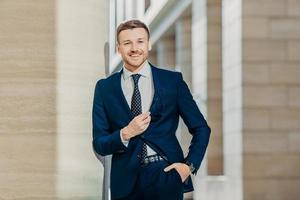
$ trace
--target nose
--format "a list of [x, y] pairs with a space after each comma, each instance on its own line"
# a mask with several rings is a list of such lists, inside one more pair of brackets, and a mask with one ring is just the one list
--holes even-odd
[[132, 43], [131, 47], [131, 51], [133, 51], [133, 52], [137, 50], [137, 45], [134, 43]]

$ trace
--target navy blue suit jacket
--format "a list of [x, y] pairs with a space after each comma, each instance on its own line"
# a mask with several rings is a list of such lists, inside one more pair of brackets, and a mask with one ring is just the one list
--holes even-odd
[[[99, 154], [104, 156], [112, 154], [111, 177], [111, 190], [112, 198], [119, 198], [127, 195], [132, 191], [140, 166], [139, 161], [142, 145], [142, 141], [144, 141], [167, 160], [170, 164], [176, 162], [187, 162], [193, 165], [196, 170], [192, 173], [196, 173], [204, 156], [209, 141], [210, 129], [198, 108], [183, 78], [181, 73], [157, 68], [151, 65], [154, 87], [154, 97], [150, 108], [151, 116], [151, 121], [149, 126], [143, 134], [130, 139], [128, 147], [123, 146], [120, 136], [120, 129], [128, 125], [133, 118], [128, 104], [123, 94], [121, 86], [121, 77], [122, 71], [116, 73], [105, 79], [99, 80], [96, 85], [93, 106], [93, 148]], [[175, 134], [179, 120], [180, 115], [187, 126], [189, 131], [192, 135], [192, 140], [189, 147], [189, 152], [186, 158], [184, 158], [183, 152]], [[193, 188], [190, 176], [184, 183], [184, 192], [192, 191]]]

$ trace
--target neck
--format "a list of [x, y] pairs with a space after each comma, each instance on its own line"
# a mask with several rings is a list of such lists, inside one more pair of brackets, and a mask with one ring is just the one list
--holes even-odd
[[147, 60], [141, 64], [138, 68], [136, 68], [132, 66], [127, 66], [125, 63], [124, 65], [127, 70], [133, 73], [136, 73], [140, 71], [145, 65], [147, 61]]

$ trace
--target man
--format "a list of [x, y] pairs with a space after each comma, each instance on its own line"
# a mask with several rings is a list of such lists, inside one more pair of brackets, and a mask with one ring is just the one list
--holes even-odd
[[[121, 71], [97, 82], [95, 90], [93, 109], [93, 146], [96, 152], [104, 156], [112, 154], [111, 177], [111, 199], [128, 200], [183, 200], [183, 192], [188, 192], [193, 190], [190, 174], [196, 174], [203, 158], [209, 141], [210, 129], [198, 108], [189, 90], [180, 73], [156, 68], [147, 61], [148, 53], [151, 48], [149, 28], [139, 20], [129, 20], [119, 25], [117, 29], [117, 49], [122, 58], [124, 65]], [[183, 152], [175, 135], [180, 115], [183, 119], [193, 137], [189, 149], [188, 155], [184, 159]]]

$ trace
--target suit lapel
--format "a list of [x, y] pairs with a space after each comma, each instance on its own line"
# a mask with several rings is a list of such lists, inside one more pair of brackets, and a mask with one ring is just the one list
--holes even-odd
[[122, 78], [121, 76], [123, 72], [123, 68], [120, 72], [119, 71], [116, 77], [116, 80], [114, 80], [114, 87], [116, 92], [115, 95], [116, 93], [116, 98], [119, 99], [120, 99], [121, 107], [125, 109], [130, 119], [134, 118], [133, 117], [132, 113], [131, 112], [130, 106], [129, 106], [122, 90], [121, 83], [121, 78]]
[[163, 91], [162, 91], [163, 89], [160, 82], [160, 77], [158, 71], [158, 69], [150, 64], [152, 72], [153, 81], [154, 89], [154, 94], [151, 106], [150, 107], [151, 117], [152, 115], [153, 120], [154, 120], [161, 115], [162, 103], [161, 99]]

